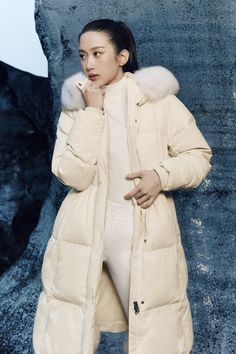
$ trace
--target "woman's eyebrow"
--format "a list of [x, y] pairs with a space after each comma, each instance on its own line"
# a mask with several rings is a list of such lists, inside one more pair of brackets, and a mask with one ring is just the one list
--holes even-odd
[[[93, 50], [100, 48], [106, 48], [103, 46], [97, 46], [90, 49]], [[81, 49], [79, 49], [79, 52], [87, 52], [85, 50]]]

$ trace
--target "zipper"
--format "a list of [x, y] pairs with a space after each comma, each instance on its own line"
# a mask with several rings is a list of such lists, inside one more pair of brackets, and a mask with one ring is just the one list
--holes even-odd
[[109, 178], [108, 180], [109, 175], [108, 171], [109, 167], [109, 159], [108, 155], [109, 151], [110, 137], [110, 130], [108, 116], [105, 106], [104, 107], [104, 113], [106, 121], [107, 127], [107, 142], [106, 159], [106, 167], [107, 183], [106, 194], [105, 209], [103, 231], [103, 237], [104, 235], [105, 225], [106, 221], [107, 209], [107, 198], [108, 190]]
[[134, 307], [135, 315], [137, 315], [140, 311], [139, 306], [137, 301], [134, 301], [133, 303]]

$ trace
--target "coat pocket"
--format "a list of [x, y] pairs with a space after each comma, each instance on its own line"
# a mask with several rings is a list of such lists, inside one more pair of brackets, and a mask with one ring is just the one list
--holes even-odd
[[62, 240], [58, 240], [51, 236], [44, 254], [43, 262], [41, 271], [41, 275], [43, 287], [47, 295], [57, 298], [61, 300], [81, 305], [85, 303], [86, 298], [87, 278], [91, 247]]
[[171, 218], [172, 218], [171, 211], [170, 213], [168, 202], [164, 193], [162, 191], [155, 200], [153, 204], [147, 209], [146, 216], [146, 223], [147, 245], [147, 249], [152, 249], [165, 247], [169, 247], [176, 244], [176, 237]]
[[142, 298], [144, 302], [143, 309], [150, 309], [155, 307], [162, 306], [175, 303], [181, 300], [181, 289], [179, 280], [178, 267], [178, 259], [177, 244], [169, 247], [159, 248], [151, 250], [145, 250], [144, 252], [142, 270]]
[[91, 247], [62, 240], [57, 240], [57, 256], [53, 282], [51, 289], [52, 294], [59, 299], [81, 305], [85, 304], [86, 300], [87, 280], [89, 262], [91, 251]]

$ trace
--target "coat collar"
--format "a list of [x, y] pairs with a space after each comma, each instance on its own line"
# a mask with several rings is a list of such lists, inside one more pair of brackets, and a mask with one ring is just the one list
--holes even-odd
[[[160, 66], [152, 66], [150, 67], [145, 67], [138, 70], [134, 73], [126, 72], [125, 75], [136, 83], [137, 90], [136, 91], [136, 104], [141, 105], [148, 101], [156, 101], [165, 97], [170, 94], [176, 94], [179, 90], [179, 84], [173, 73], [164, 67]], [[82, 72], [78, 72], [65, 80], [62, 86], [61, 94], [61, 98], [62, 108], [66, 110], [77, 110], [81, 108], [84, 109], [85, 107], [85, 103], [81, 92], [78, 86], [79, 83], [83, 83], [87, 78]]]

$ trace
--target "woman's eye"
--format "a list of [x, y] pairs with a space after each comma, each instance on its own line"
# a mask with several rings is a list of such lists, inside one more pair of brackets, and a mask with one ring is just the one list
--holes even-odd
[[[102, 55], [102, 52], [94, 52], [95, 56], [100, 56], [101, 53]], [[97, 54], [98, 54], [99, 55], [97, 55]]]
[[81, 60], [83, 60], [85, 56], [84, 54], [81, 54], [79, 55]]

